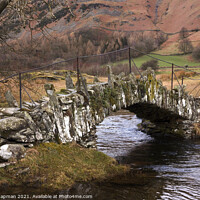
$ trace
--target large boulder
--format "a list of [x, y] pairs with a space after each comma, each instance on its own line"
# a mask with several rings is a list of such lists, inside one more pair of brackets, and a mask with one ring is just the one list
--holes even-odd
[[0, 147], [0, 160], [7, 161], [13, 158], [14, 159], [20, 160], [19, 159], [24, 157], [26, 150], [24, 146], [19, 144], [6, 144]]

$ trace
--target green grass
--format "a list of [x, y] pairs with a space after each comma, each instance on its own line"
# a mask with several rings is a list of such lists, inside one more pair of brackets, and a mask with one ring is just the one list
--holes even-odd
[[[101, 181], [114, 176], [122, 174], [128, 171], [128, 167], [117, 164], [116, 160], [104, 154], [93, 149], [89, 149], [83, 148], [78, 145], [74, 143], [64, 145], [60, 144], [50, 143], [41, 144], [33, 148], [28, 150], [27, 155], [24, 159], [20, 160], [17, 164], [8, 167], [4, 169], [0, 169], [0, 185], [17, 186], [23, 186], [24, 184], [31, 187], [37, 183], [39, 187], [51, 189], [61, 189], [67, 186], [71, 186], [78, 181], [93, 181], [91, 180]], [[25, 172], [21, 173], [23, 169]]]
[[[186, 58], [188, 57], [184, 55], [176, 56], [163, 56], [151, 54], [148, 55], [152, 56], [155, 57], [155, 58], [164, 60], [168, 62], [173, 63], [180, 66], [185, 66], [187, 64], [189, 66], [200, 66], [200, 62], [190, 61]], [[152, 59], [154, 59], [147, 56], [140, 56], [142, 57], [134, 58], [135, 65], [136, 64], [139, 68], [145, 62], [150, 60]], [[159, 66], [162, 67], [171, 67], [171, 64], [166, 63], [161, 61], [159, 61]], [[114, 65], [124, 64], [128, 64], [128, 60], [122, 60], [124, 61], [117, 62], [112, 65], [116, 66]]]

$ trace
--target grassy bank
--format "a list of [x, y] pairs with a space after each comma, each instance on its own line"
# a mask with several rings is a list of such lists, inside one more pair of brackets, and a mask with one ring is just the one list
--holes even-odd
[[49, 143], [45, 144], [41, 144], [33, 148], [28, 150], [25, 158], [21, 160], [16, 164], [0, 170], [0, 186], [17, 186], [24, 185], [32, 187], [36, 185], [40, 187], [56, 189], [60, 189], [67, 186], [72, 186], [75, 182], [84, 181], [102, 181], [124, 173], [128, 171], [128, 167], [124, 166], [118, 165], [114, 159], [104, 154], [93, 149], [87, 149], [83, 148], [76, 144], [61, 145], [53, 143]]
[[[154, 57], [158, 59], [161, 59], [168, 62], [173, 63], [180, 66], [185, 66], [187, 64], [189, 66], [199, 66], [200, 64], [199, 62], [192, 61], [187, 58], [189, 57], [185, 55], [171, 56], [164, 56], [152, 54], [149, 54], [149, 55]], [[139, 68], [142, 64], [142, 63], [152, 59], [153, 58], [151, 58], [147, 56], [141, 56], [143, 57], [136, 58], [135, 61], [138, 67], [139, 65]], [[171, 67], [171, 64], [166, 63], [161, 61], [159, 61], [159, 66], [162, 67]]]
[[[148, 54], [151, 56], [158, 59], [161, 59], [168, 62], [173, 63], [180, 66], [185, 66], [187, 64], [189, 66], [200, 66], [200, 63], [190, 60], [188, 55], [184, 55], [170, 56], [165, 56], [153, 54]], [[137, 66], [138, 67], [140, 68], [143, 63], [153, 59], [153, 58], [146, 56], [141, 56], [137, 58], [134, 58], [134, 61]], [[159, 67], [171, 67], [171, 64], [166, 63], [161, 61], [159, 61]], [[127, 60], [122, 60], [124, 61], [115, 62], [114, 65], [124, 64], [128, 64], [129, 61]]]

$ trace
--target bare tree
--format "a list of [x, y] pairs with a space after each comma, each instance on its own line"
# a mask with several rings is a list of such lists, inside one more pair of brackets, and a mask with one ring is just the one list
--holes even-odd
[[184, 39], [179, 42], [179, 47], [178, 45], [179, 50], [185, 54], [190, 53], [193, 51], [193, 46], [191, 42], [188, 38], [186, 38]]
[[0, 3], [0, 15], [4, 10], [9, 4], [12, 0], [1, 0]]
[[156, 36], [156, 44], [158, 47], [162, 45], [166, 40], [167, 42], [168, 36], [168, 35], [163, 32], [162, 33], [161, 31], [157, 33]]
[[26, 9], [28, 4], [32, 4], [33, 6], [38, 4], [38, 2], [42, 3], [46, 3], [44, 4], [48, 5], [49, 10], [51, 10], [51, 6], [55, 3], [58, 4], [67, 5], [71, 13], [72, 13], [69, 5], [68, 0], [42, 0], [38, 1], [26, 0], [0, 0], [0, 14], [8, 7], [13, 8], [11, 9], [15, 9], [19, 12], [23, 13]]
[[188, 37], [189, 37], [189, 33], [187, 29], [184, 27], [183, 27], [180, 32], [179, 37], [179, 42], [178, 49], [185, 54], [190, 53], [193, 51], [193, 47], [191, 42]]
[[53, 9], [57, 6], [63, 5], [62, 6], [64, 10], [65, 8], [65, 14], [69, 13], [69, 14], [73, 15], [70, 5], [67, 0], [36, 0], [38, 1], [32, 0], [0, 0], [0, 22], [1, 20], [0, 29], [0, 35], [1, 39], [5, 38], [6, 33], [7, 34], [11, 31], [16, 31], [15, 29], [19, 30], [20, 28], [25, 27], [23, 28], [28, 27], [30, 30], [31, 36], [33, 30], [43, 31], [47, 24], [52, 22], [52, 21], [57, 19], [60, 16], [56, 16], [56, 14]]
[[180, 32], [179, 35], [180, 40], [182, 40], [188, 37], [189, 35], [189, 30], [188, 32], [187, 28], [183, 27]]
[[200, 59], [200, 44], [198, 44], [194, 49], [192, 53], [193, 58], [199, 61]]

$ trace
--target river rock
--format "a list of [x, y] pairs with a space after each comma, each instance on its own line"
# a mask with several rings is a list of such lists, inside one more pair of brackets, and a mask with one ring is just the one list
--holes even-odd
[[10, 160], [12, 158], [16, 159], [20, 159], [20, 158], [24, 157], [26, 150], [23, 145], [17, 144], [7, 144], [0, 147], [0, 159], [6, 161]]

